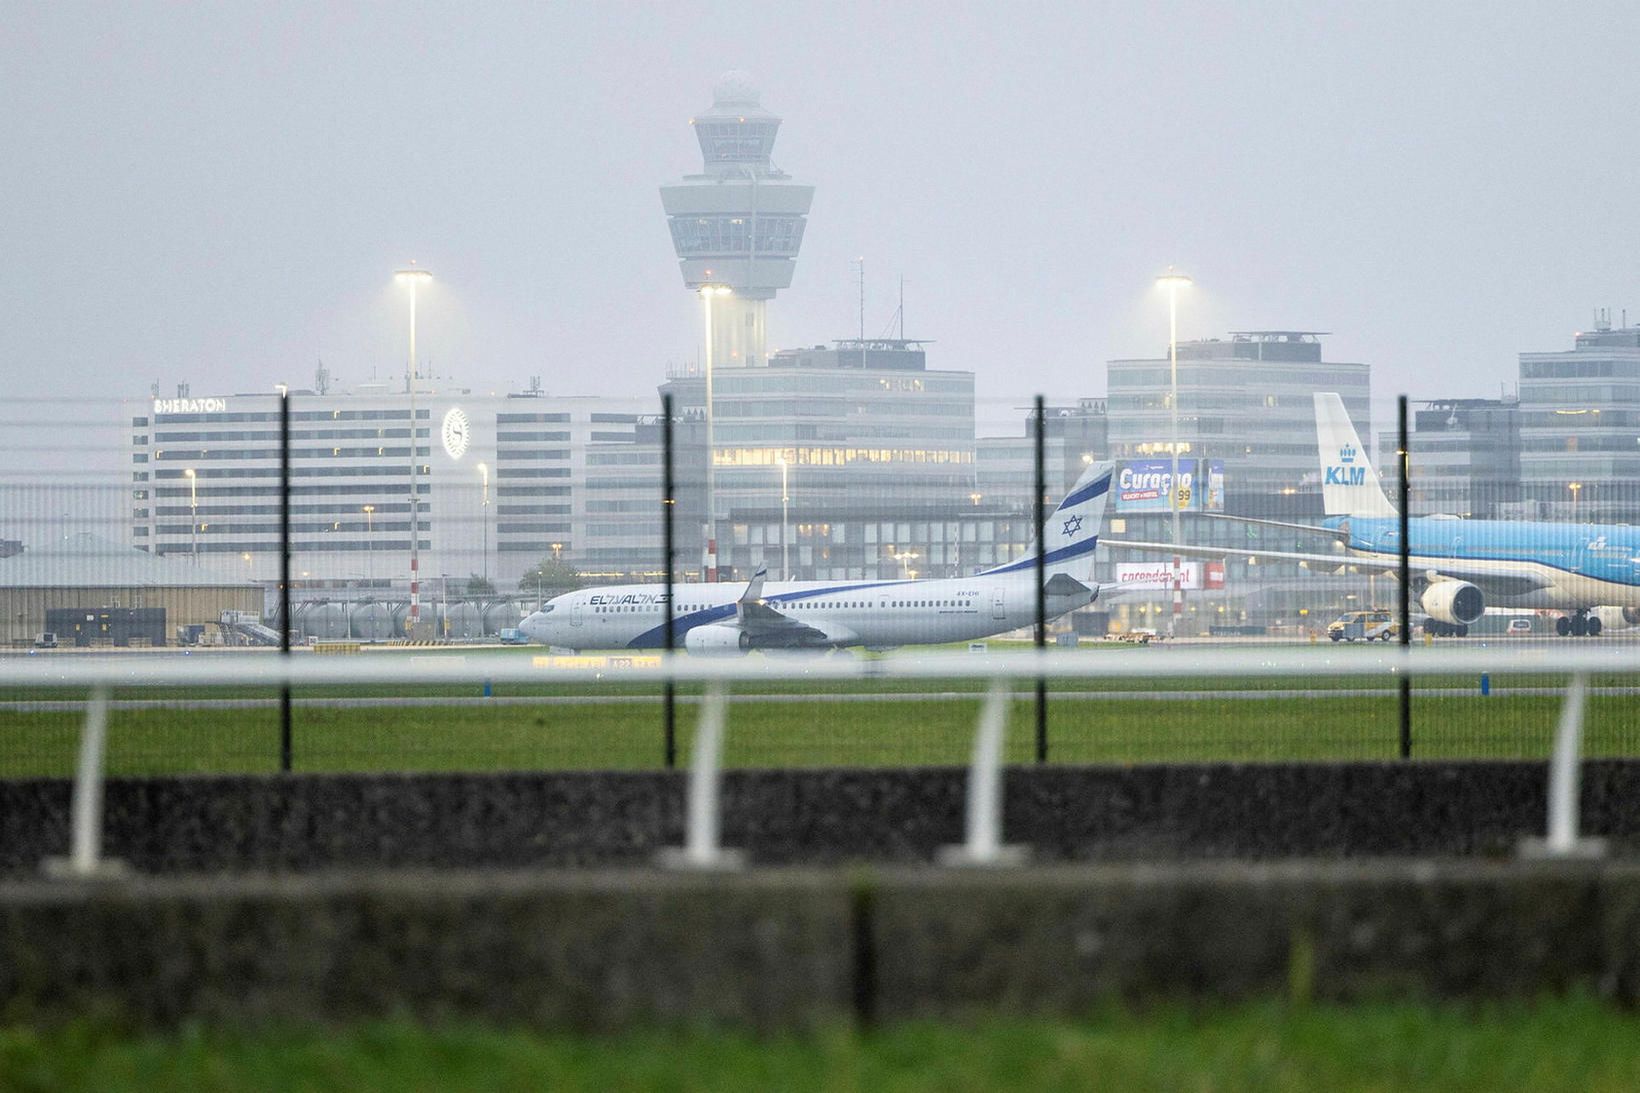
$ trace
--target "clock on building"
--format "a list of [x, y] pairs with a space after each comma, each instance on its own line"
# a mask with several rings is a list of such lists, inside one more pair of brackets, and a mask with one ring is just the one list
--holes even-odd
[[458, 407], [452, 407], [445, 415], [442, 422], [441, 436], [444, 449], [452, 460], [459, 460], [468, 448], [470, 440], [470, 424], [464, 411]]

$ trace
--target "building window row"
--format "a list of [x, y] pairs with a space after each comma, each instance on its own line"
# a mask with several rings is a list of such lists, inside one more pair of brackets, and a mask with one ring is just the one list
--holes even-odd
[[[279, 423], [280, 413], [276, 409], [267, 413], [240, 412], [201, 414], [161, 414], [154, 417], [154, 425], [201, 424], [216, 424], [260, 422]], [[401, 421], [410, 419], [407, 410], [372, 410], [290, 411], [291, 422], [306, 421], [339, 420]], [[418, 409], [416, 415], [417, 421], [430, 420], [431, 412], [427, 409]]]
[[[408, 477], [408, 470], [403, 467], [364, 465], [345, 467], [331, 467], [319, 465], [291, 469], [292, 478], [341, 477]], [[200, 479], [263, 478], [272, 480], [263, 488], [271, 491], [278, 488], [279, 468], [275, 466], [242, 468], [207, 466], [199, 468], [196, 473]], [[186, 477], [183, 469], [156, 471], [156, 478], [162, 480], [180, 480]], [[424, 464], [419, 473], [424, 476], [430, 474], [430, 467]]]
[[799, 447], [795, 448], [742, 448], [718, 449], [712, 455], [716, 466], [776, 466], [783, 457], [788, 464], [808, 466], [848, 466], [856, 464], [971, 464], [975, 458], [972, 451], [936, 449], [852, 448], [830, 448]]
[[526, 497], [530, 498], [553, 497], [563, 497], [571, 495], [571, 487], [567, 486], [532, 485], [516, 486], [502, 485], [498, 486], [495, 491], [497, 497]]
[[[273, 460], [279, 459], [279, 448], [269, 449], [212, 449], [208, 450], [186, 449], [157, 450], [154, 454], [155, 460], [167, 462]], [[410, 449], [383, 446], [365, 447], [335, 447], [326, 448], [290, 448], [290, 459], [375, 458], [379, 457], [405, 459], [410, 458]], [[425, 455], [429, 449], [421, 449]]]
[[558, 522], [498, 522], [496, 529], [498, 534], [538, 534], [567, 533], [570, 529], [570, 524]]
[[497, 431], [497, 443], [518, 442], [534, 443], [563, 442], [570, 440], [570, 432], [565, 430], [539, 430], [535, 431]]
[[801, 216], [785, 214], [764, 214], [757, 216], [717, 215], [706, 217], [673, 217], [670, 226], [677, 254], [682, 257], [713, 257], [723, 255], [743, 256], [752, 254], [754, 231], [757, 254], [794, 258], [800, 249], [805, 222]]
[[538, 450], [516, 449], [504, 449], [496, 451], [496, 462], [509, 461], [554, 460], [566, 460], [570, 458], [570, 449], [542, 449]]
[[[261, 431], [225, 431], [155, 432], [154, 443], [196, 443], [277, 441], [281, 438], [277, 430]], [[409, 428], [379, 428], [317, 430], [309, 429], [291, 431], [291, 440], [382, 439], [408, 439]]]
[[495, 472], [498, 479], [539, 478], [566, 478], [570, 476], [570, 469], [566, 467], [551, 467], [545, 468], [523, 467], [498, 467]]
[[1640, 377], [1640, 360], [1599, 360], [1560, 359], [1556, 360], [1522, 360], [1520, 367], [1521, 379], [1532, 379]]
[[1571, 409], [1586, 408], [1596, 404], [1605, 404], [1619, 402], [1640, 402], [1640, 385], [1616, 384], [1563, 385], [1522, 383], [1520, 389], [1521, 404], [1564, 403]]
[[498, 515], [506, 516], [519, 515], [570, 515], [571, 507], [566, 504], [498, 504], [497, 509]]

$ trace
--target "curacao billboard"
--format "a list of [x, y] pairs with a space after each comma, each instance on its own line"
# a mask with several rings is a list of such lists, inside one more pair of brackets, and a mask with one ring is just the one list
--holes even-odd
[[[1115, 512], [1170, 512], [1168, 497], [1172, 474], [1172, 460], [1150, 459], [1122, 463], [1118, 472], [1114, 503]], [[1222, 511], [1224, 506], [1225, 467], [1222, 460], [1180, 459], [1180, 508], [1184, 511]]]

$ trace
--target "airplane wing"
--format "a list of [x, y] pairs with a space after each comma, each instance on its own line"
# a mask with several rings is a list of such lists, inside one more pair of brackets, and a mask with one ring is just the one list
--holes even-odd
[[1297, 531], [1321, 536], [1343, 542], [1347, 542], [1350, 534], [1346, 528], [1333, 528], [1295, 522], [1271, 520], [1219, 513], [1198, 513], [1199, 518], [1221, 521], [1240, 523], [1245, 525]]
[[753, 647], [795, 647], [808, 646], [825, 647], [833, 643], [825, 632], [781, 612], [762, 599], [762, 590], [766, 577], [766, 567], [760, 566], [736, 604], [737, 624], [751, 638]]
[[[1119, 540], [1105, 538], [1101, 544], [1117, 549], [1127, 549], [1143, 553], [1209, 558], [1237, 557], [1258, 560], [1290, 561], [1327, 569], [1349, 567], [1364, 572], [1396, 574], [1400, 567], [1399, 559], [1334, 553], [1287, 552]], [[1495, 596], [1517, 596], [1547, 587], [1550, 583], [1530, 570], [1483, 567], [1468, 561], [1414, 557], [1411, 566], [1413, 574], [1428, 579], [1449, 579], [1466, 581]]]

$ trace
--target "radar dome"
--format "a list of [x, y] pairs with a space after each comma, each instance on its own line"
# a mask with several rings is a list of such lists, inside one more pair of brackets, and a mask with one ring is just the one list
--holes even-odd
[[713, 86], [714, 103], [720, 105], [758, 105], [760, 96], [750, 72], [743, 70], [730, 70], [722, 74]]

